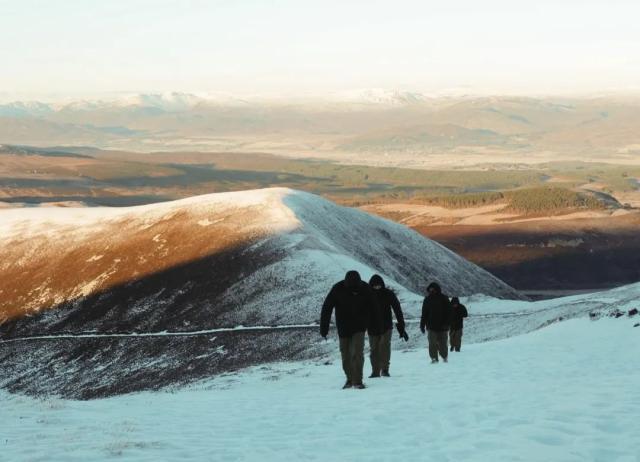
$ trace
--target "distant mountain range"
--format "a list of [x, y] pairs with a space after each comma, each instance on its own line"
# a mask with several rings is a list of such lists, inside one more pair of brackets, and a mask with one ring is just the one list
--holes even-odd
[[201, 105], [222, 105], [243, 104], [242, 101], [231, 96], [207, 94], [209, 95], [174, 92], [166, 93], [145, 93], [129, 94], [103, 99], [86, 99], [63, 102], [17, 101], [0, 104], [0, 116], [43, 117], [57, 112], [94, 111], [109, 109], [142, 108], [154, 108], [162, 111], [173, 112], [185, 111]]
[[325, 103], [367, 104], [396, 106], [407, 104], [423, 104], [432, 99], [421, 93], [397, 90], [375, 89], [359, 90], [333, 93], [323, 96], [314, 96], [290, 98], [285, 98], [262, 96], [241, 97], [225, 93], [195, 93], [175, 92], [153, 93], [138, 93], [124, 94], [105, 98], [85, 99], [57, 102], [27, 101], [20, 100], [0, 104], [0, 116], [22, 116], [41, 117], [55, 112], [74, 111], [92, 111], [104, 109], [141, 107], [154, 108], [169, 112], [176, 112], [185, 111], [199, 107], [206, 107], [260, 105], [279, 105]]
[[211, 107], [265, 105], [301, 105], [329, 103], [357, 104], [391, 106], [399, 106], [409, 104], [423, 104], [429, 101], [428, 97], [420, 93], [395, 90], [368, 89], [363, 90], [330, 94], [324, 97], [303, 97], [292, 99], [282, 99], [274, 97], [254, 97], [244, 98], [222, 93], [189, 93], [177, 92], [155, 93], [132, 93], [104, 99], [85, 99], [63, 102], [17, 101], [0, 104], [0, 117], [45, 117], [55, 113], [94, 111], [104, 110], [145, 108], [168, 112], [180, 112]]
[[487, 160], [486, 154], [492, 154], [491, 161], [516, 161], [544, 155], [553, 159], [630, 160], [640, 155], [640, 99], [614, 97], [584, 98], [471, 97], [432, 97], [419, 93], [394, 90], [370, 89], [308, 98], [286, 99], [257, 97], [241, 98], [229, 94], [154, 93], [129, 94], [102, 100], [83, 100], [54, 103], [35, 101], [18, 101], [0, 105], [0, 143], [40, 146], [63, 145], [69, 146], [88, 145], [104, 148], [139, 150], [181, 150], [283, 153], [289, 155], [348, 159], [352, 153], [368, 161], [401, 165], [431, 154], [473, 155], [479, 163]]
[[[323, 109], [340, 107], [347, 108], [352, 105], [389, 107], [412, 106], [428, 106], [436, 108], [460, 102], [472, 106], [487, 105], [486, 110], [492, 110], [491, 105], [523, 105], [532, 108], [570, 112], [578, 105], [640, 103], [640, 98], [603, 97], [583, 98], [543, 98], [504, 96], [478, 96], [459, 94], [429, 95], [424, 93], [391, 89], [372, 88], [357, 90], [329, 93], [325, 95], [313, 95], [290, 97], [255, 95], [241, 96], [228, 93], [198, 93], [176, 92], [150, 93], [126, 93], [98, 98], [64, 99], [55, 101], [27, 100], [7, 101], [0, 103], [0, 117], [45, 117], [55, 113], [144, 108], [155, 109], [166, 112], [180, 112], [205, 108], [266, 106], [273, 107], [306, 107], [310, 109]], [[493, 108], [501, 113], [500, 107]]]

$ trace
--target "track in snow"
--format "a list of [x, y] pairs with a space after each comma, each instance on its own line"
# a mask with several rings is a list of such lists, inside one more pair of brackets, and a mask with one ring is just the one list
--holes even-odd
[[98, 334], [81, 332], [79, 333], [72, 333], [53, 335], [41, 335], [18, 337], [5, 340], [0, 340], [0, 344], [24, 341], [36, 340], [79, 339], [119, 338], [136, 337], [134, 338], [147, 337], [175, 337], [196, 336], [214, 334], [225, 332], [250, 331], [262, 331], [291, 329], [310, 328], [318, 328], [319, 324], [295, 324], [293, 325], [267, 326], [240, 326], [229, 328], [221, 328], [196, 331], [178, 332], [157, 332], [125, 333], [118, 333]]

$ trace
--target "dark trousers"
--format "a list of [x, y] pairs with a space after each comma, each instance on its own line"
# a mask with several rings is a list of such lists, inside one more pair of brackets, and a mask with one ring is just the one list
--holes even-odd
[[463, 331], [462, 329], [453, 329], [449, 331], [449, 336], [451, 347], [451, 349], [456, 351], [459, 352], [461, 348], [461, 346]]
[[389, 371], [391, 351], [391, 341], [392, 331], [391, 329], [380, 335], [369, 335], [370, 356], [370, 360], [373, 374], [376, 375], [383, 371]]
[[365, 336], [364, 332], [358, 332], [349, 337], [339, 337], [340, 350], [342, 359], [342, 366], [348, 381], [355, 385], [362, 383], [363, 376], [364, 356], [364, 340]]
[[438, 352], [443, 359], [446, 359], [448, 356], [448, 331], [438, 331], [428, 330], [428, 345], [429, 355], [432, 360], [438, 360]]

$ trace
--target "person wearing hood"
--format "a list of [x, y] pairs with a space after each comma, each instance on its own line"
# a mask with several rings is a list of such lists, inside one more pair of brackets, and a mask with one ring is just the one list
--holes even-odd
[[463, 318], [468, 317], [468, 312], [465, 306], [460, 303], [458, 297], [453, 297], [451, 301], [452, 311], [452, 319], [449, 334], [450, 346], [450, 351], [460, 352], [463, 332]]
[[389, 370], [391, 351], [391, 340], [393, 324], [392, 319], [392, 310], [395, 316], [397, 322], [396, 324], [400, 337], [408, 341], [408, 336], [405, 330], [405, 323], [400, 303], [394, 292], [386, 287], [383, 278], [377, 274], [372, 276], [369, 282], [375, 301], [368, 328], [370, 352], [370, 358], [372, 370], [370, 378], [374, 378], [382, 376], [389, 377]]
[[347, 272], [344, 279], [333, 285], [322, 306], [320, 322], [320, 334], [325, 340], [329, 332], [329, 327], [332, 314], [335, 308], [335, 321], [338, 333], [343, 370], [346, 376], [346, 382], [343, 388], [354, 388], [361, 389], [365, 388], [363, 381], [364, 351], [364, 339], [369, 321], [371, 311], [375, 303], [370, 286], [362, 280], [358, 272], [353, 270]]
[[429, 353], [432, 363], [438, 363], [438, 353], [445, 363], [448, 361], [448, 332], [450, 328], [452, 315], [450, 302], [448, 297], [442, 293], [440, 286], [435, 281], [428, 286], [427, 290], [428, 294], [423, 301], [420, 328], [423, 334], [428, 330], [428, 347]]

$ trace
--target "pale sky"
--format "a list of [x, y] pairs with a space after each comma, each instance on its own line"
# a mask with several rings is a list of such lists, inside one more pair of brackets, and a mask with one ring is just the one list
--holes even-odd
[[471, 92], [514, 93], [568, 93], [637, 89], [640, 85], [640, 1], [548, 0], [397, 0], [393, 1], [303, 0], [47, 0], [0, 0], [0, 94], [40, 95], [139, 91], [143, 92], [194, 91], [294, 95], [352, 90], [364, 88], [387, 88], [431, 92], [463, 87]]

